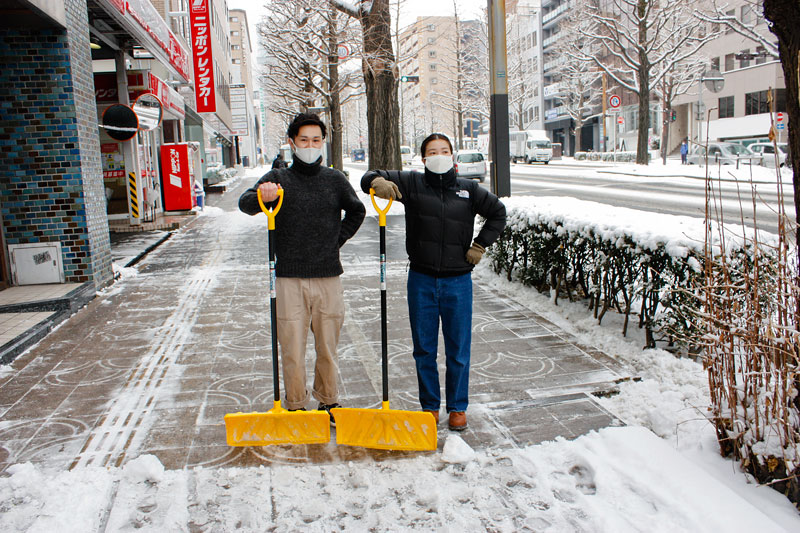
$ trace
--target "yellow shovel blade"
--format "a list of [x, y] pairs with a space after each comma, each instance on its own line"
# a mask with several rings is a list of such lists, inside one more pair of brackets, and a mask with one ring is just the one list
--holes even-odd
[[306, 444], [327, 443], [330, 439], [330, 419], [326, 411], [288, 411], [280, 406], [280, 402], [275, 402], [274, 408], [265, 413], [254, 412], [250, 413], [238, 412], [224, 415], [228, 446], [261, 446], [287, 444]]
[[336, 444], [388, 450], [435, 450], [437, 446], [437, 429], [436, 422], [432, 414], [427, 412], [394, 410], [389, 409], [388, 402], [383, 402], [383, 409], [335, 408], [331, 410], [336, 422]]

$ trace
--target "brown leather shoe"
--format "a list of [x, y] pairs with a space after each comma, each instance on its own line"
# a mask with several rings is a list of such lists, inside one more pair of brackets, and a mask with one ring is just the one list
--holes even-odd
[[452, 431], [461, 431], [466, 430], [468, 426], [465, 412], [458, 412], [454, 411], [449, 413], [449, 429]]
[[423, 412], [427, 412], [432, 414], [433, 415], [437, 425], [438, 425], [440, 419], [439, 416], [439, 411], [429, 410], [423, 410]]

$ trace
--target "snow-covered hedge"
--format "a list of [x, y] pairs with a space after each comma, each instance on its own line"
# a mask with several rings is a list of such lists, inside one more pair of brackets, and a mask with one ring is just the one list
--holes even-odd
[[[559, 297], [586, 299], [599, 321], [609, 309], [625, 315], [623, 330], [625, 335], [630, 317], [638, 317], [638, 326], [645, 329], [648, 347], [661, 339], [685, 345], [697, 333], [700, 291], [702, 283], [705, 227], [702, 219], [645, 212], [570, 198], [524, 198], [504, 199], [508, 212], [507, 228], [488, 253], [495, 271], [543, 291], [549, 291], [556, 304]], [[737, 237], [736, 227], [728, 225], [726, 230], [732, 233], [725, 240], [728, 261], [748, 261], [751, 248], [747, 241]], [[719, 246], [719, 238], [715, 235], [712, 240]]]
[[[586, 151], [580, 151], [574, 153], [574, 159], [577, 161], [593, 161], [616, 162], [635, 162], [637, 153], [633, 151], [601, 152], [595, 151], [584, 152]], [[657, 152], [652, 151], [648, 151], [648, 158], [651, 161], [658, 156]]]

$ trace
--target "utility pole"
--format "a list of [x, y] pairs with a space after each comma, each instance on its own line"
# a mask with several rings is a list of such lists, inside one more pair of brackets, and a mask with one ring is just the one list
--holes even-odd
[[490, 153], [494, 156], [490, 168], [490, 174], [493, 191], [498, 197], [510, 197], [510, 165], [509, 142], [508, 97], [505, 18], [505, 0], [487, 0], [488, 4], [489, 29], [490, 83], [491, 87], [490, 106]]

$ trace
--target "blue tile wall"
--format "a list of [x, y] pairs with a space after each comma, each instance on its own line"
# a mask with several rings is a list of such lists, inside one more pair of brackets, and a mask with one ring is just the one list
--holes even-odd
[[112, 282], [111, 253], [103, 181], [89, 40], [86, 0], [65, 0], [67, 29], [0, 29], [0, 210], [5, 244], [60, 241], [67, 282], [93, 281], [98, 289]]

